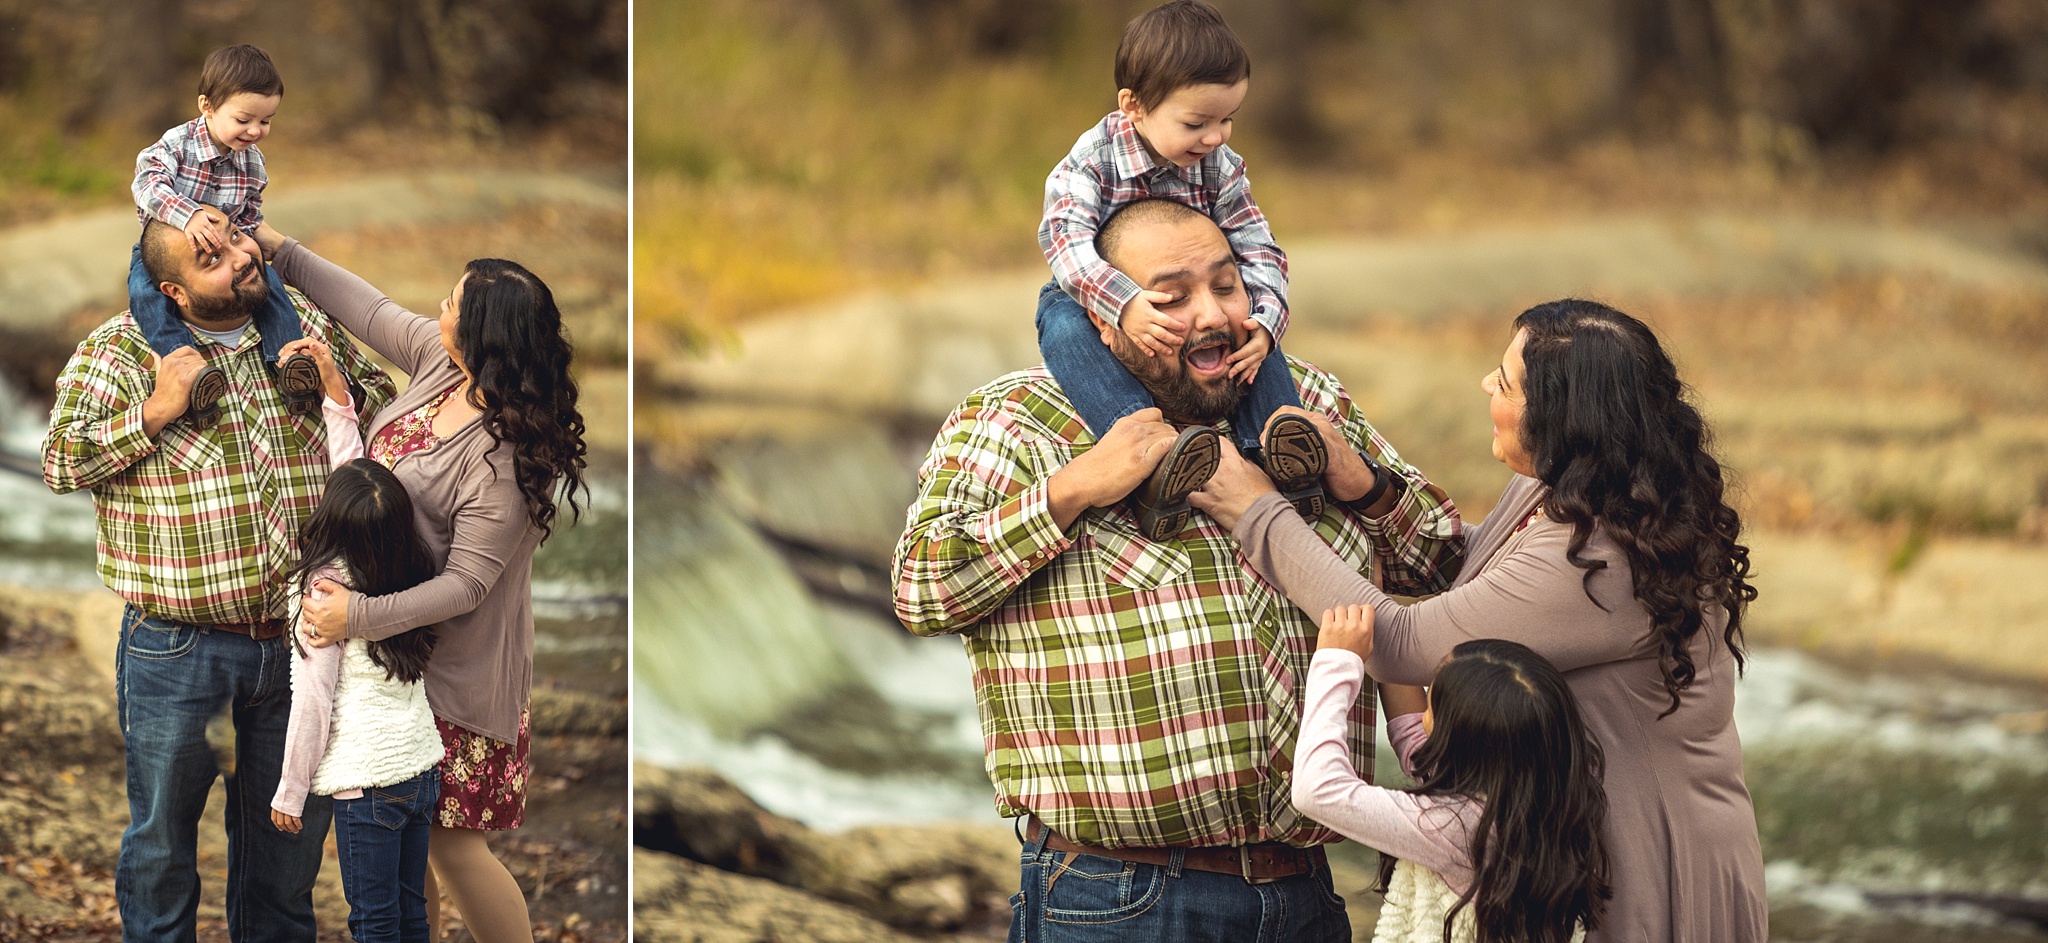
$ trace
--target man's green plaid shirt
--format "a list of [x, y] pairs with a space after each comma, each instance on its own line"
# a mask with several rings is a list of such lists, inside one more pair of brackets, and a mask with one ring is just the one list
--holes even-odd
[[[999, 379], [975, 392], [948, 418], [920, 470], [920, 493], [895, 554], [896, 613], [915, 634], [961, 633], [971, 659], [989, 772], [1002, 815], [1033, 814], [1070, 839], [1103, 846], [1232, 845], [1278, 840], [1303, 846], [1335, 841], [1336, 835], [1302, 816], [1289, 801], [1293, 749], [1317, 627], [1251, 570], [1227, 531], [1199, 511], [1175, 541], [1146, 541], [1122, 508], [1090, 510], [1064, 533], [1049, 513], [1046, 480], [1094, 441], [1051, 375], [1042, 367]], [[1316, 530], [1362, 572], [1372, 566], [1390, 592], [1424, 594], [1446, 589], [1465, 551], [1461, 522], [1446, 494], [1400, 460], [1364, 419], [1334, 377], [1300, 361], [1291, 361], [1304, 407], [1327, 415], [1354, 445], [1405, 477], [1394, 510], [1376, 521], [1333, 503]], [[1374, 698], [1369, 694], [1353, 709], [1349, 733], [1355, 761], [1371, 769]]]
[[[50, 430], [43, 444], [44, 481], [59, 494], [90, 488], [96, 505], [99, 570], [107, 587], [151, 616], [200, 624], [243, 622], [284, 615], [288, 594], [282, 577], [295, 552], [297, 533], [320, 499], [329, 470], [323, 417], [289, 415], [250, 328], [233, 352], [195, 331], [195, 346], [208, 363], [225, 371], [229, 381], [220, 421], [209, 430], [175, 419], [153, 440], [145, 434], [141, 406], [154, 388], [153, 355], [132, 317], [125, 313], [100, 326], [83, 341], [58, 378]], [[291, 290], [304, 336], [329, 343], [340, 369], [363, 387], [357, 415], [369, 418], [395, 395], [395, 387], [312, 302]]]

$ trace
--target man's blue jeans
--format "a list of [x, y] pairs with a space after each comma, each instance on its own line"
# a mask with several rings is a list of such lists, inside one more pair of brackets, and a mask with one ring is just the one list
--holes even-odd
[[1081, 941], [1214, 941], [1224, 943], [1350, 943], [1351, 931], [1343, 899], [1334, 892], [1328, 869], [1262, 884], [1250, 884], [1242, 876], [1127, 862], [1100, 856], [1053, 851], [1028, 842], [1023, 845], [1021, 890], [1014, 898], [1009, 943], [1077, 943]]
[[235, 769], [227, 776], [224, 824], [228, 840], [226, 912], [230, 936], [238, 943], [311, 943], [315, 938], [312, 892], [331, 815], [331, 803], [323, 797], [308, 797], [300, 834], [280, 832], [269, 820], [269, 805], [280, 778], [290, 703], [288, 638], [255, 641], [247, 636], [149, 617], [130, 605], [124, 612], [116, 658], [118, 705], [126, 752], [126, 781], [131, 821], [123, 835], [116, 877], [116, 894], [125, 940], [131, 943], [192, 943], [200, 886], [196, 865], [198, 829], [213, 779], [221, 772], [204, 733], [210, 719], [228, 707], [235, 727]]
[[[1119, 418], [1156, 405], [1149, 390], [1113, 355], [1085, 310], [1054, 282], [1049, 282], [1041, 289], [1036, 318], [1042, 357], [1053, 376], [1095, 437], [1099, 440]], [[1243, 389], [1231, 420], [1238, 450], [1247, 453], [1261, 448], [1263, 430], [1272, 413], [1283, 406], [1301, 406], [1299, 392], [1283, 353], [1276, 342], [1251, 385]]]
[[412, 779], [394, 785], [369, 789], [359, 798], [334, 800], [335, 831], [345, 896], [350, 906], [349, 929], [354, 943], [425, 943], [429, 937], [424, 884], [428, 860], [429, 827], [440, 790], [440, 769], [437, 764]]

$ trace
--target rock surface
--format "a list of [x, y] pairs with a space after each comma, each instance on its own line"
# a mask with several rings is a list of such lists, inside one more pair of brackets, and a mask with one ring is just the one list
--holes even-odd
[[858, 911], [765, 879], [740, 875], [671, 855], [636, 847], [634, 854], [634, 938], [649, 943], [777, 943], [800, 940], [818, 943], [909, 943], [913, 939]]
[[695, 864], [746, 877], [763, 879], [855, 910], [890, 927], [925, 933], [953, 933], [1008, 921], [1007, 899], [1016, 885], [1016, 842], [1002, 827], [955, 824], [854, 829], [840, 834], [823, 833], [767, 811], [717, 774], [705, 769], [669, 770], [640, 763], [634, 771], [636, 866], [653, 850], [679, 856]]

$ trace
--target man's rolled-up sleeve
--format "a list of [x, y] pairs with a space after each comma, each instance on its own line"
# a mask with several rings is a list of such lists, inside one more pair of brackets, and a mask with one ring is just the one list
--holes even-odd
[[946, 422], [919, 472], [920, 493], [894, 555], [895, 606], [898, 617], [913, 634], [927, 636], [967, 630], [996, 609], [1031, 574], [1072, 545], [1051, 514], [1046, 481], [1037, 479], [1025, 463], [1026, 443], [1019, 430], [992, 405], [970, 400]]
[[156, 443], [146, 432], [142, 413], [147, 394], [128, 376], [143, 368], [115, 350], [90, 339], [73, 355], [56, 382], [56, 401], [42, 451], [44, 481], [59, 494], [95, 487], [156, 450]]

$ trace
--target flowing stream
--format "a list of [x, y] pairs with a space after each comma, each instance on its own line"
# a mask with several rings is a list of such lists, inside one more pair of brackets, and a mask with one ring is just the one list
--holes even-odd
[[[627, 642], [625, 595], [627, 513], [623, 472], [593, 472], [590, 499], [580, 522], [572, 527], [559, 525], [534, 560], [535, 662], [536, 681], [608, 696], [623, 694]], [[94, 511], [90, 494], [55, 495], [39, 480], [40, 443], [47, 428], [48, 413], [6, 382], [0, 380], [0, 508], [0, 583], [101, 592], [95, 565]]]
[[[797, 442], [748, 442], [713, 450], [710, 473], [683, 479], [641, 478], [636, 529], [634, 748], [639, 759], [667, 766], [712, 766], [772, 810], [822, 828], [938, 820], [995, 821], [967, 661], [957, 638], [915, 639], [893, 623], [886, 608], [887, 553], [910, 495], [910, 463], [925, 443], [855, 423]], [[1756, 650], [1739, 689], [1738, 720], [1768, 866], [1775, 939], [2004, 941], [2048, 939], [2048, 689], [1970, 682], [1943, 674], [1856, 671], [1788, 649]]]

